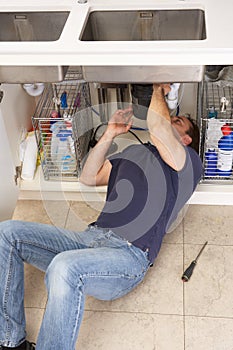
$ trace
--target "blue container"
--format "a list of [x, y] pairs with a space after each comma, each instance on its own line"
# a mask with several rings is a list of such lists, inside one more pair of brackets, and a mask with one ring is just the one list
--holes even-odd
[[215, 106], [211, 106], [209, 110], [208, 117], [209, 118], [217, 118], [218, 113], [217, 112], [214, 107]]
[[225, 135], [219, 140], [218, 145], [218, 149], [219, 149], [218, 153], [217, 174], [220, 176], [228, 177], [232, 175], [232, 169], [233, 149], [233, 133], [232, 133], [228, 135]]
[[217, 166], [218, 156], [215, 150], [216, 149], [208, 149], [208, 150], [205, 154], [205, 176], [208, 177], [216, 176], [217, 172]]

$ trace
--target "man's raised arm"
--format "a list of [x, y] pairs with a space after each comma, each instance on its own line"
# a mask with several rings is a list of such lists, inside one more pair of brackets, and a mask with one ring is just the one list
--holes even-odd
[[154, 84], [153, 88], [153, 92], [150, 105], [148, 110], [147, 119], [147, 123], [150, 134], [151, 141], [155, 145], [159, 152], [161, 157], [169, 166], [178, 171], [182, 169], [184, 165], [186, 157], [186, 153], [184, 147], [179, 139], [179, 135], [175, 133], [171, 123], [170, 113], [166, 103], [164, 95], [168, 93], [170, 89], [169, 84]]

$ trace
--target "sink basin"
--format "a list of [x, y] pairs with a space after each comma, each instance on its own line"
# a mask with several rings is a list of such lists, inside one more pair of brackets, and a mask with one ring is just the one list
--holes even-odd
[[[144, 50], [140, 46], [143, 41], [150, 41], [153, 48], [154, 43], [165, 42], [167, 41], [202, 40], [206, 39], [206, 35], [205, 12], [199, 9], [186, 9], [172, 10], [158, 10], [96, 11], [90, 12], [80, 36], [80, 40], [87, 43], [92, 42], [98, 43], [105, 42], [127, 42], [127, 48], [133, 42], [138, 41], [138, 50]], [[184, 66], [170, 65], [154, 65], [146, 66], [141, 65], [129, 66], [83, 66], [83, 70], [84, 78], [90, 82], [123, 83], [127, 82], [136, 83], [171, 82], [187, 82], [202, 81], [205, 67], [202, 65], [188, 65]]]
[[[39, 12], [0, 12], [0, 42], [30, 42], [28, 41], [36, 42], [55, 41], [59, 39], [69, 15], [69, 11], [52, 11], [50, 12], [43, 11]], [[68, 67], [58, 66], [6, 66], [0, 66], [0, 83], [23, 83], [46, 82], [57, 82], [63, 80]]]
[[155, 10], [121, 11], [94, 11], [89, 14], [86, 24], [80, 39], [82, 41], [138, 41], [151, 40], [155, 41], [178, 40], [202, 40], [206, 39], [205, 15], [203, 10], [197, 9], [180, 9], [178, 10]]
[[58, 40], [61, 34], [69, 15], [69, 11], [63, 11], [57, 12], [51, 11], [53, 12], [0, 12], [0, 41], [9, 41], [7, 42], [16, 41], [54, 41]]

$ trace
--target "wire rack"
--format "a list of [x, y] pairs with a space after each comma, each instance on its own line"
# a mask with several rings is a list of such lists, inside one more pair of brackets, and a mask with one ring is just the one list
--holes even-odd
[[57, 83], [51, 83], [46, 86], [37, 105], [32, 121], [37, 140], [39, 154], [45, 180], [76, 181], [82, 168], [82, 165], [89, 148], [89, 144], [93, 130], [93, 121], [91, 109], [88, 107], [91, 106], [89, 87], [87, 83], [82, 79], [82, 73], [79, 71], [68, 70], [64, 81]]
[[[202, 89], [201, 132], [201, 139], [200, 152], [202, 156], [204, 169], [203, 182], [209, 183], [218, 182], [232, 184], [233, 180], [232, 166], [233, 152], [233, 88], [229, 86], [225, 87], [221, 87], [216, 83], [204, 82]], [[222, 144], [224, 149], [221, 148], [220, 143]]]

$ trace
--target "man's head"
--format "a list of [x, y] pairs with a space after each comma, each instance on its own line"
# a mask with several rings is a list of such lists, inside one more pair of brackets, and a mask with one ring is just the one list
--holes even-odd
[[196, 150], [198, 154], [199, 150], [199, 140], [200, 136], [199, 129], [195, 122], [189, 117], [191, 116], [175, 116], [171, 118], [171, 120], [172, 126], [175, 128], [179, 135], [181, 141], [184, 146], [189, 146]]

